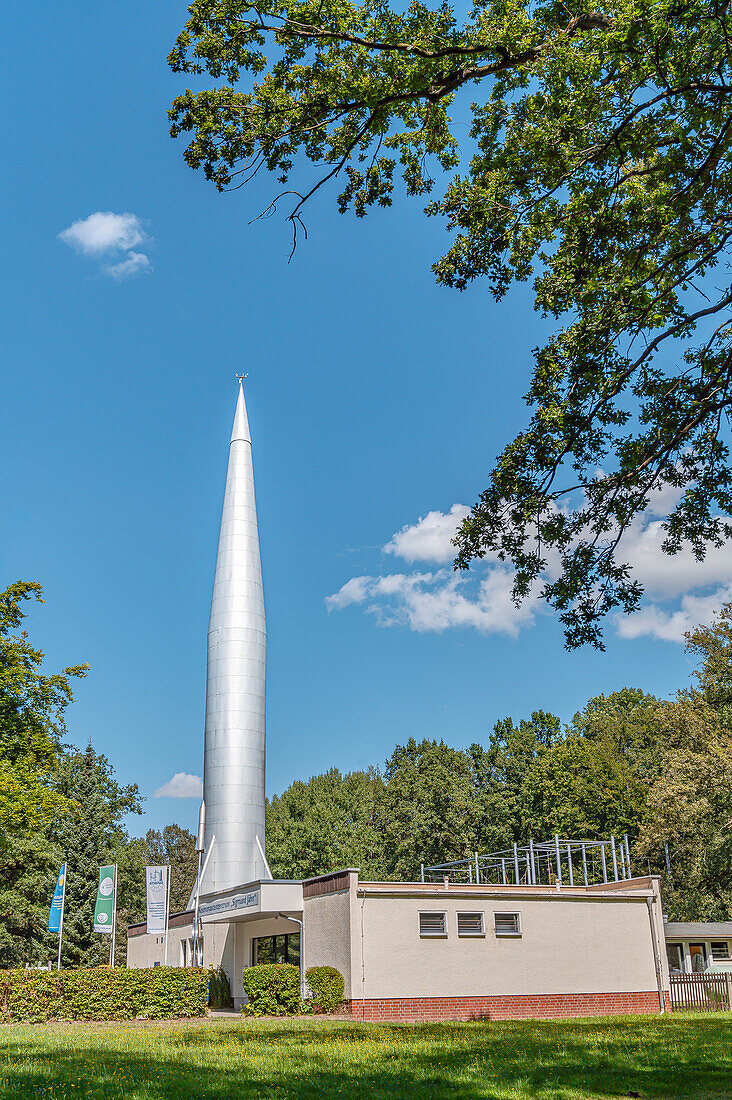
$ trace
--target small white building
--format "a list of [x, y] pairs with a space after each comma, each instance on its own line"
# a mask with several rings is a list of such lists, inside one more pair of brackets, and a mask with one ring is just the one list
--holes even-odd
[[668, 966], [671, 974], [688, 973], [700, 973], [710, 969], [725, 970], [732, 970], [732, 922], [669, 922], [665, 923], [664, 928]]
[[[642, 878], [585, 886], [510, 885], [361, 882], [357, 870], [349, 869], [301, 882], [264, 880], [200, 899], [205, 965], [222, 966], [228, 975], [236, 1006], [243, 1004], [242, 970], [259, 962], [292, 962], [301, 966], [332, 965], [344, 975], [347, 1010], [357, 1020], [421, 1020], [582, 1016], [659, 1012], [668, 1006], [668, 979], [658, 878]], [[150, 966], [163, 961], [163, 937], [147, 934], [143, 924], [129, 928], [128, 967]], [[190, 964], [193, 912], [172, 917], [168, 943], [168, 963], [174, 965]]]

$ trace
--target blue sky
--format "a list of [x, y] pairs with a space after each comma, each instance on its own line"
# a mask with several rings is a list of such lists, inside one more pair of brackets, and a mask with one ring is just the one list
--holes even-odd
[[[608, 626], [607, 652], [565, 652], [558, 623], [535, 608], [518, 620], [505, 601], [506, 578], [491, 564], [456, 589], [446, 554], [447, 512], [476, 499], [496, 452], [525, 418], [521, 398], [541, 330], [525, 288], [496, 306], [481, 285], [461, 294], [435, 286], [429, 265], [448, 244], [443, 228], [408, 200], [361, 220], [337, 214], [333, 189], [307, 210], [309, 237], [288, 265], [289, 233], [283, 218], [248, 224], [274, 193], [275, 181], [260, 176], [250, 190], [222, 196], [182, 162], [183, 145], [168, 138], [166, 109], [185, 82], [168, 71], [165, 57], [185, 18], [185, 4], [26, 2], [5, 4], [6, 55], [17, 62], [1, 71], [5, 121], [3, 312], [3, 374], [0, 568], [5, 582], [31, 578], [44, 584], [46, 603], [30, 614], [31, 637], [47, 652], [49, 668], [87, 660], [92, 667], [68, 715], [71, 740], [109, 754], [122, 781], [137, 782], [148, 801], [134, 831], [175, 821], [192, 827], [198, 801], [151, 796], [176, 773], [201, 773], [206, 629], [237, 371], [248, 371], [247, 397], [252, 428], [269, 636], [268, 792], [332, 766], [349, 769], [383, 761], [395, 743], [410, 737], [443, 737], [455, 746], [485, 739], [497, 718], [544, 708], [568, 719], [591, 695], [630, 685], [665, 696], [687, 682], [691, 666], [678, 640], [683, 629], [729, 595], [732, 568], [722, 553], [701, 570], [685, 558], [661, 562], [651, 521], [635, 533], [632, 552], [651, 593], [642, 616], [629, 626]], [[121, 247], [89, 252], [90, 236], [58, 236], [92, 214], [128, 214]]]

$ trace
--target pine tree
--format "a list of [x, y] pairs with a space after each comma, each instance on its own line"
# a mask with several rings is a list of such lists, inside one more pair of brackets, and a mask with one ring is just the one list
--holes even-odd
[[[93, 932], [93, 918], [100, 866], [115, 862], [119, 864], [130, 842], [122, 824], [126, 813], [141, 813], [141, 802], [137, 785], [120, 786], [114, 777], [114, 770], [106, 757], [95, 752], [90, 742], [84, 752], [74, 750], [66, 753], [60, 769], [59, 785], [62, 793], [77, 804], [77, 811], [60, 822], [53, 831], [52, 838], [59, 846], [68, 865], [62, 960], [63, 966], [97, 966], [109, 961], [110, 937]], [[134, 902], [134, 859], [130, 868], [123, 862], [124, 869], [132, 871], [128, 876], [118, 875], [117, 963], [123, 961], [128, 902]]]

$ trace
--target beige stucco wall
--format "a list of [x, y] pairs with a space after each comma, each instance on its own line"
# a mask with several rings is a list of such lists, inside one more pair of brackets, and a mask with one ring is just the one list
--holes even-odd
[[[127, 967], [136, 969], [150, 967], [158, 963], [163, 966], [164, 956], [164, 935], [146, 934], [129, 936], [127, 946]], [[169, 931], [168, 948], [168, 960], [171, 965], [179, 966], [180, 937], [187, 930], [176, 928]]]
[[327, 965], [335, 967], [344, 977], [344, 994], [349, 1000], [352, 996], [352, 957], [351, 903], [354, 895], [352, 890], [343, 890], [338, 892], [304, 899], [305, 943], [304, 963], [306, 967]]
[[[355, 897], [350, 920], [352, 946], [351, 973], [351, 997], [380, 998], [648, 991], [657, 989], [657, 975], [646, 898], [625, 896], [598, 898], [557, 895], [549, 897], [498, 898], [396, 897], [367, 891]], [[429, 938], [419, 936], [418, 913], [429, 909], [447, 912], [447, 937]], [[458, 937], [456, 927], [457, 911], [484, 911], [485, 937]], [[522, 935], [516, 938], [495, 936], [493, 929], [493, 911], [520, 911]]]
[[[234, 936], [229, 925], [207, 925], [203, 931], [203, 958], [204, 966], [223, 967], [230, 979], [234, 971]], [[144, 968], [164, 963], [165, 948], [163, 934], [144, 934], [128, 937], [127, 952], [127, 967], [132, 968]], [[182, 941], [189, 940], [187, 958], [190, 958], [190, 942], [192, 935], [192, 924], [182, 926], [170, 927], [168, 934], [167, 965], [177, 967], [183, 966]]]

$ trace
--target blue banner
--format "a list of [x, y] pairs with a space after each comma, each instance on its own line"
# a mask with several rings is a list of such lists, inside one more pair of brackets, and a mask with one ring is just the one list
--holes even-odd
[[63, 905], [66, 873], [66, 864], [64, 864], [60, 870], [50, 909], [48, 923], [48, 930], [52, 932], [59, 932]]

